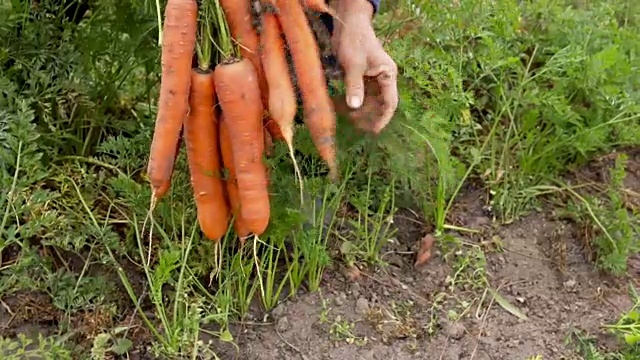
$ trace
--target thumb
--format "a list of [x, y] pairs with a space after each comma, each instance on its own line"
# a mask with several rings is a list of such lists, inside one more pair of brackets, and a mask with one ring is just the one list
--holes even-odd
[[361, 107], [363, 103], [365, 94], [364, 77], [366, 70], [366, 59], [362, 57], [352, 57], [345, 67], [346, 100], [349, 107], [353, 109], [356, 109]]

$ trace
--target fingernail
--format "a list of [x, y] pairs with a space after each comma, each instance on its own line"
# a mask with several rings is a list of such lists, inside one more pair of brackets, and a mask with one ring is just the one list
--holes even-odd
[[362, 104], [361, 98], [357, 96], [349, 96], [347, 99], [347, 101], [348, 105], [352, 108], [359, 108]]

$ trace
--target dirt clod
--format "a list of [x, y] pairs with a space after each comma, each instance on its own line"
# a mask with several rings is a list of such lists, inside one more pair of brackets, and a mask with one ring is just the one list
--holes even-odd
[[281, 303], [274, 308], [271, 313], [272, 317], [278, 319], [282, 317], [286, 314], [286, 305], [283, 303]]
[[355, 307], [356, 313], [361, 314], [365, 314], [369, 309], [369, 304], [368, 300], [363, 297], [361, 297], [356, 300]]
[[288, 319], [286, 316], [282, 316], [277, 322], [277, 330], [282, 333], [282, 332], [286, 332], [290, 328], [290, 324]]

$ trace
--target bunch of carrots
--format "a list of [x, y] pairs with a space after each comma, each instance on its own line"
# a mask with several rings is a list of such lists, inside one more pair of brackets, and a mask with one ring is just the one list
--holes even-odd
[[[335, 139], [336, 117], [325, 79], [318, 47], [305, 13], [306, 9], [333, 14], [323, 0], [261, 0], [262, 15], [259, 33], [254, 27], [252, 12], [252, 0], [204, 0], [199, 8], [195, 0], [168, 0], [165, 8], [161, 51], [162, 71], [158, 109], [147, 172], [152, 188], [152, 205], [163, 198], [169, 189], [182, 137], [185, 146], [200, 228], [208, 239], [216, 241], [225, 236], [231, 226], [241, 239], [264, 233], [270, 221], [270, 202], [268, 190], [268, 173], [263, 157], [273, 139], [286, 141], [301, 187], [302, 181], [293, 153], [294, 118], [297, 111], [297, 100], [286, 55], [287, 48], [290, 53], [303, 107], [305, 125], [309, 128], [314, 143], [321, 157], [328, 165], [330, 178], [337, 179]], [[195, 52], [198, 60], [196, 69], [191, 66]], [[212, 61], [214, 51], [218, 55], [216, 62]]]

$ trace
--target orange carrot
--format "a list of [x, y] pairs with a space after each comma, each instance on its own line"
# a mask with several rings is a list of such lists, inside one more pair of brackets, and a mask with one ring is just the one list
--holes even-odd
[[278, 10], [278, 19], [290, 49], [298, 85], [300, 89], [305, 117], [304, 121], [310, 131], [312, 139], [322, 158], [327, 164], [329, 168], [329, 177], [334, 181], [338, 176], [335, 142], [336, 117], [328, 91], [318, 47], [311, 29], [299, 0], [275, 0]]
[[[251, 0], [220, 0], [220, 5], [224, 11], [226, 20], [233, 39], [239, 44], [241, 56], [250, 60], [256, 70], [258, 78], [263, 106], [267, 108], [269, 90], [265, 79], [263, 70], [258, 52], [259, 42], [259, 37], [253, 26], [251, 10]], [[264, 123], [273, 139], [277, 140], [282, 138], [278, 128], [272, 124], [268, 116], [267, 116]]]
[[214, 73], [214, 82], [221, 110], [224, 114], [230, 137], [230, 141], [232, 148], [240, 201], [240, 214], [245, 221], [249, 230], [256, 235], [261, 235], [267, 228], [270, 216], [270, 206], [267, 182], [266, 167], [262, 160], [264, 145], [262, 122], [263, 109], [258, 82], [257, 73], [251, 62], [247, 58], [233, 62], [224, 62], [216, 66]]
[[220, 174], [221, 166], [218, 133], [218, 121], [214, 113], [214, 103], [215, 93], [213, 81], [213, 73], [209, 71], [204, 72], [198, 69], [194, 69], [191, 74], [190, 111], [184, 125], [184, 137], [187, 150], [187, 157], [196, 204], [198, 221], [203, 232], [209, 239], [217, 241], [225, 235], [228, 226], [229, 212], [224, 195], [224, 184]]
[[[284, 139], [283, 135], [277, 123], [270, 114], [266, 114], [268, 115], [264, 117], [264, 126], [265, 128], [268, 132], [272, 139], [276, 140], [280, 140]], [[263, 101], [263, 105], [267, 106], [268, 108], [268, 102], [267, 95]]]
[[266, 128], [263, 130], [264, 140], [264, 144], [265, 154], [270, 157], [273, 153], [273, 141], [271, 136], [268, 130]]
[[151, 185], [154, 199], [160, 199], [165, 195], [170, 187], [182, 126], [188, 107], [188, 99], [191, 76], [190, 75], [193, 53], [195, 46], [198, 8], [195, 0], [168, 0], [165, 10], [161, 56], [162, 74], [157, 115], [147, 170]]
[[229, 133], [227, 122], [223, 112], [219, 117], [220, 126], [219, 127], [219, 134], [221, 153], [224, 166], [227, 170], [226, 188], [229, 202], [235, 218], [233, 225], [237, 236], [243, 239], [249, 236], [251, 232], [248, 228], [246, 222], [242, 217], [240, 210], [240, 200], [235, 168], [231, 137]]
[[[293, 132], [295, 117], [297, 111], [296, 94], [290, 77], [288, 64], [285, 52], [285, 43], [280, 25], [278, 19], [271, 9], [266, 9], [263, 15], [263, 25], [260, 40], [261, 60], [269, 90], [269, 101], [268, 99], [269, 112], [271, 116], [277, 124], [284, 139], [289, 149], [290, 156], [293, 162], [295, 173], [299, 181], [301, 193], [302, 191], [302, 177], [295, 158], [293, 148]], [[301, 195], [301, 202], [303, 198]]]
[[293, 135], [293, 125], [297, 107], [295, 94], [292, 82], [289, 73], [289, 69], [285, 53], [285, 44], [277, 17], [272, 12], [267, 12], [263, 14], [263, 26], [260, 38], [261, 60], [269, 90], [268, 108], [271, 116], [280, 128], [286, 139], [292, 139]]
[[300, 0], [301, 5], [302, 4], [305, 9], [307, 8], [313, 11], [324, 13], [326, 13], [332, 16], [332, 17], [336, 17], [336, 13], [333, 9], [329, 7], [325, 0]]

